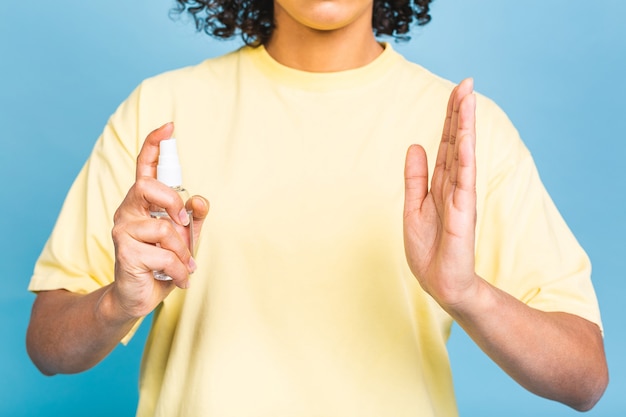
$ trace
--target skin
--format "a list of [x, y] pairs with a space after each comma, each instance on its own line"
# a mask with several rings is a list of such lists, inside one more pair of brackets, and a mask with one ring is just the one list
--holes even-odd
[[[27, 334], [27, 349], [33, 361], [43, 374], [76, 373], [88, 369], [107, 356], [138, 320], [151, 312], [175, 287], [190, 288], [189, 276], [197, 267], [187, 245], [189, 236], [179, 234], [181, 227], [193, 221], [196, 241], [209, 208], [209, 202], [202, 196], [193, 196], [185, 204], [176, 192], [156, 180], [156, 170], [160, 141], [171, 137], [174, 125], [169, 123], [148, 134], [137, 160], [136, 181], [115, 214], [112, 236], [115, 247], [115, 282], [86, 295], [76, 294], [63, 290], [40, 292], [35, 301]], [[161, 220], [152, 219], [149, 214], [150, 205], [162, 206], [179, 226]], [[156, 281], [152, 274], [152, 270], [164, 270], [173, 281]], [[189, 219], [186, 209], [193, 209], [193, 219]]]
[[275, 0], [274, 7], [276, 27], [270, 40], [265, 46], [268, 53], [279, 62], [292, 68], [314, 72], [325, 72], [338, 71], [361, 67], [374, 60], [384, 49], [375, 39], [371, 26], [373, 2], [361, 0], [314, 0]]
[[[474, 244], [476, 219], [475, 100], [472, 79], [460, 83], [451, 93], [432, 180], [428, 178], [426, 153], [420, 145], [408, 148], [405, 165], [404, 239], [407, 262], [419, 283], [495, 362], [521, 385], [538, 395], [564, 403], [578, 410], [588, 410], [600, 399], [608, 383], [608, 374], [601, 333], [597, 325], [572, 314], [537, 311], [491, 285], [475, 273]], [[149, 219], [149, 204], [161, 205], [183, 226], [189, 221], [178, 196], [155, 180], [158, 142], [171, 136], [173, 125], [167, 124], [149, 134], [138, 158], [136, 182], [115, 214], [115, 224], [112, 234], [116, 250], [115, 282], [88, 295], [73, 294], [63, 290], [42, 292], [36, 298], [27, 337], [27, 347], [33, 361], [44, 374], [80, 372], [95, 365], [111, 351], [139, 318], [149, 313], [176, 287], [188, 288], [195, 264], [182, 236], [168, 223]], [[337, 71], [360, 67], [374, 60], [382, 51], [371, 30], [372, 0], [275, 0], [276, 31], [265, 48], [278, 62], [296, 69], [318, 72]], [[193, 209], [194, 230], [199, 233], [209, 209], [208, 200], [195, 195], [186, 204]], [[163, 270], [175, 279], [172, 283], [153, 280], [151, 270]]]
[[520, 384], [535, 394], [564, 403], [580, 411], [590, 410], [601, 397], [608, 383], [608, 373], [601, 332], [597, 325], [575, 315], [557, 312], [544, 312], [531, 308], [508, 294], [494, 287], [475, 273], [474, 243], [476, 218], [475, 103], [472, 79], [467, 79], [460, 83], [451, 94], [439, 149], [430, 186], [425, 151], [418, 145], [411, 146], [407, 153], [405, 168], [404, 236], [407, 262], [423, 289], [433, 297], [469, 335], [487, 355]]

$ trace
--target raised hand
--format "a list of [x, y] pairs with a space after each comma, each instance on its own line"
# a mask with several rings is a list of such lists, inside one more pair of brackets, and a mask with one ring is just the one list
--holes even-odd
[[[158, 160], [160, 141], [171, 137], [173, 125], [169, 123], [148, 134], [137, 159], [136, 181], [115, 214], [112, 234], [115, 247], [115, 284], [111, 290], [129, 316], [139, 317], [149, 313], [169, 294], [174, 287], [189, 288], [189, 274], [194, 272], [196, 265], [188, 246], [189, 238], [189, 228], [183, 227], [194, 221], [194, 241], [196, 240], [209, 208], [208, 200], [196, 195], [184, 203], [176, 192], [156, 180], [156, 167]], [[174, 223], [150, 218], [150, 206], [164, 207]], [[156, 281], [153, 276], [153, 270], [163, 271], [173, 279], [172, 281]], [[188, 208], [193, 210], [192, 220], [187, 213]]]
[[476, 214], [475, 112], [475, 97], [473, 93], [473, 80], [467, 78], [454, 88], [449, 99], [446, 116], [430, 189], [428, 185], [428, 169], [426, 153], [420, 145], [412, 145], [407, 152], [405, 170], [404, 236], [406, 257], [411, 270], [423, 288], [444, 308], [452, 307], [471, 296], [479, 279], [475, 273], [474, 245]]

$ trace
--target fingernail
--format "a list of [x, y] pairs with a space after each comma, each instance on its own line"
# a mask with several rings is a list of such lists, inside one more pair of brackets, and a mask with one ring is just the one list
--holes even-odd
[[181, 223], [183, 226], [187, 226], [189, 224], [190, 220], [189, 214], [187, 212], [185, 208], [183, 208], [179, 213], [179, 219]]
[[192, 274], [196, 271], [197, 267], [197, 265], [193, 257], [190, 257], [188, 264], [189, 269], [191, 274]]
[[187, 280], [186, 282], [182, 284], [181, 288], [187, 290], [185, 289], [189, 289], [191, 284], [190, 281], [191, 280]]

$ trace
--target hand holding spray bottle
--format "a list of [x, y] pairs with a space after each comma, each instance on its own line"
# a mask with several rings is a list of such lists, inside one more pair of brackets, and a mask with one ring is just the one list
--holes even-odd
[[[189, 193], [182, 185], [182, 173], [177, 150], [176, 139], [172, 138], [166, 140], [162, 140], [159, 145], [160, 149], [157, 168], [157, 180], [163, 183], [176, 191], [179, 195], [184, 203], [189, 199]], [[193, 223], [192, 210], [187, 210], [190, 220], [187, 228], [189, 237], [188, 245], [192, 255], [194, 251], [193, 242]], [[166, 219], [173, 222], [166, 211], [162, 208], [150, 207], [150, 214], [153, 218]], [[162, 271], [153, 271], [154, 279], [166, 281], [173, 279]], [[183, 226], [174, 225], [177, 229]]]

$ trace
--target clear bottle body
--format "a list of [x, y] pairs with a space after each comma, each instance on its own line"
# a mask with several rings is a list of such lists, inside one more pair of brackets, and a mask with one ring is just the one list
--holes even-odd
[[[150, 214], [152, 218], [160, 219], [170, 221], [179, 234], [186, 240], [191, 254], [193, 255], [194, 252], [192, 210], [187, 210], [190, 220], [189, 224], [186, 226], [182, 226], [174, 222], [164, 208], [156, 207], [150, 207]], [[170, 187], [175, 190], [179, 195], [184, 203], [189, 199], [189, 193], [182, 186]], [[173, 279], [163, 271], [153, 271], [154, 278], [161, 281], [169, 281]]]

